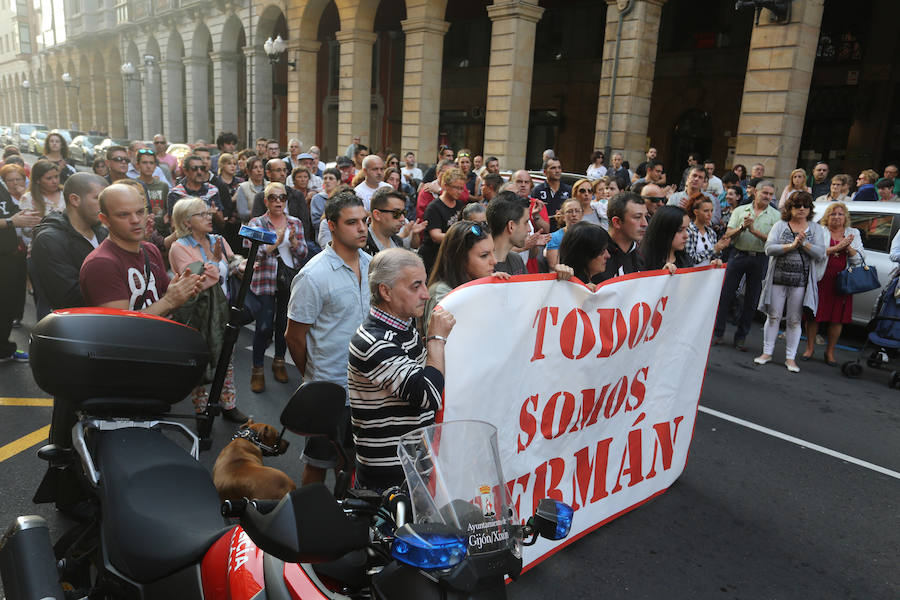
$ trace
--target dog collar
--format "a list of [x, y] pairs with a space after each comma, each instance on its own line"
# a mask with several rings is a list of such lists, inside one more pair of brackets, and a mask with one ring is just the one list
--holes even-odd
[[245, 439], [259, 448], [262, 452], [264, 456], [277, 456], [285, 453], [286, 449], [281, 443], [281, 436], [277, 439], [275, 444], [272, 447], [261, 442], [256, 431], [249, 428], [241, 428], [236, 431], [232, 438], [232, 441], [236, 439]]

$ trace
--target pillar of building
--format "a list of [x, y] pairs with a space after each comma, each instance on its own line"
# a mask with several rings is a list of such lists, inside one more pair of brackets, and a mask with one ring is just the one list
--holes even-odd
[[437, 155], [444, 37], [449, 27], [449, 23], [440, 19], [418, 17], [402, 21], [401, 25], [405, 34], [405, 62], [401, 141], [401, 149], [414, 152], [418, 161], [429, 162]]
[[320, 42], [313, 40], [288, 40], [287, 56], [296, 61], [296, 71], [288, 71], [288, 138], [294, 137], [301, 141], [304, 152], [311, 146], [317, 144], [316, 131], [317, 109], [313, 100], [316, 96], [318, 52], [321, 46]]
[[602, 67], [595, 132], [595, 148], [604, 149], [608, 157], [611, 152], [622, 152], [625, 159], [635, 164], [643, 161], [647, 148], [647, 138], [651, 100], [662, 8], [666, 0], [632, 0], [630, 4], [619, 0], [606, 0], [608, 4]]
[[[536, 26], [544, 11], [534, 2], [523, 0], [499, 0], [486, 8], [492, 23], [490, 64], [489, 68], [485, 122], [484, 154], [497, 156], [503, 168], [516, 169], [524, 167], [526, 152], [531, 92]], [[431, 160], [430, 156], [419, 160]]]
[[143, 69], [143, 123], [144, 139], [149, 139], [154, 135], [162, 131], [162, 121], [161, 80], [162, 74], [159, 66], [155, 61]]
[[126, 136], [125, 117], [125, 104], [123, 78], [116, 68], [116, 71], [109, 72], [106, 78], [107, 82], [106, 84], [108, 100], [107, 104], [108, 110], [108, 132], [110, 137], [124, 138]]
[[186, 72], [186, 83], [185, 96], [188, 105], [187, 120], [187, 130], [188, 140], [192, 142], [201, 138], [208, 141], [210, 137], [210, 126], [207, 100], [208, 96], [208, 74], [209, 58], [202, 56], [200, 57], [187, 57], [183, 59]]
[[28, 111], [25, 111], [25, 107], [31, 96], [30, 90], [18, 89], [13, 92], [12, 100], [13, 98], [12, 108], [14, 111], [16, 120], [21, 119], [25, 121], [30, 121]]
[[263, 47], [259, 46], [248, 46], [243, 48], [247, 63], [248, 74], [247, 78], [248, 94], [248, 113], [251, 119], [249, 138], [250, 148], [254, 147], [255, 138], [261, 137], [272, 138], [274, 132], [272, 126], [273, 112], [272, 108], [273, 86], [273, 78], [272, 67], [269, 63]]
[[106, 79], [102, 73], [95, 73], [90, 80], [90, 85], [92, 88], [92, 97], [97, 100], [92, 103], [94, 113], [91, 128], [96, 131], [107, 131], [109, 121], [107, 109], [107, 99], [108, 97], [106, 83]]
[[93, 82], [88, 73], [84, 73], [79, 78], [79, 87], [76, 93], [80, 116], [80, 129], [84, 131], [94, 130], [96, 121], [95, 113], [96, 103], [94, 101]]
[[361, 136], [363, 144], [369, 145], [373, 142], [370, 137], [371, 118], [372, 58], [373, 45], [377, 37], [374, 32], [361, 30], [342, 30], [336, 33], [336, 38], [340, 45], [340, 68], [338, 102], [338, 131], [337, 148], [338, 154], [351, 143], [354, 136]]
[[163, 62], [162, 89], [163, 101], [163, 132], [171, 138], [170, 142], [186, 142], [185, 103], [184, 77], [183, 73], [184, 65], [180, 57], [170, 59]]
[[56, 103], [57, 112], [54, 121], [54, 125], [47, 124], [52, 127], [69, 128], [69, 120], [68, 103], [66, 97], [66, 89], [64, 85], [61, 81], [53, 81], [52, 85], [54, 92]]
[[125, 92], [125, 112], [127, 137], [134, 140], [143, 139], [143, 110], [141, 94], [142, 82], [138, 79], [139, 75], [136, 74], [132, 77], [125, 76], [124, 88]]
[[238, 78], [238, 55], [232, 52], [215, 52], [210, 54], [213, 67], [213, 77], [214, 95], [218, 100], [214, 106], [215, 114], [215, 132], [224, 131], [238, 133], [238, 96], [237, 92]]
[[763, 10], [758, 25], [753, 28], [750, 45], [738, 127], [735, 162], [748, 165], [762, 162], [767, 176], [774, 177], [779, 184], [786, 184], [792, 169], [796, 167], [823, 12], [824, 0], [807, 0], [793, 3], [790, 23], [782, 25], [771, 21], [769, 10]]

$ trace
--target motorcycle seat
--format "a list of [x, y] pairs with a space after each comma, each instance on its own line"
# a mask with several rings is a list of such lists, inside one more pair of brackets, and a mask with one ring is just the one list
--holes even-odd
[[101, 474], [99, 488], [102, 507], [102, 534], [110, 562], [119, 572], [139, 583], [152, 582], [200, 561], [208, 549], [227, 529], [219, 512], [220, 501], [209, 472], [184, 449], [158, 431], [138, 428], [103, 431], [97, 437], [97, 449], [94, 455]]

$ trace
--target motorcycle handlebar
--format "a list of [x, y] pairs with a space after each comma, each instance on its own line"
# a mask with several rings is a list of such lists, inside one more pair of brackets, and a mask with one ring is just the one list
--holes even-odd
[[280, 500], [248, 500], [246, 497], [238, 500], [228, 500], [224, 501], [221, 507], [221, 513], [224, 518], [239, 518], [243, 516], [247, 509], [251, 504], [259, 513], [264, 514], [271, 512], [279, 504]]

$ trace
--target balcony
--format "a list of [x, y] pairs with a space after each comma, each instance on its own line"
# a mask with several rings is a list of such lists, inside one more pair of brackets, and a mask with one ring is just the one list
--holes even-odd
[[118, 0], [115, 6], [117, 24], [135, 23], [161, 15], [180, 6], [182, 0]]

